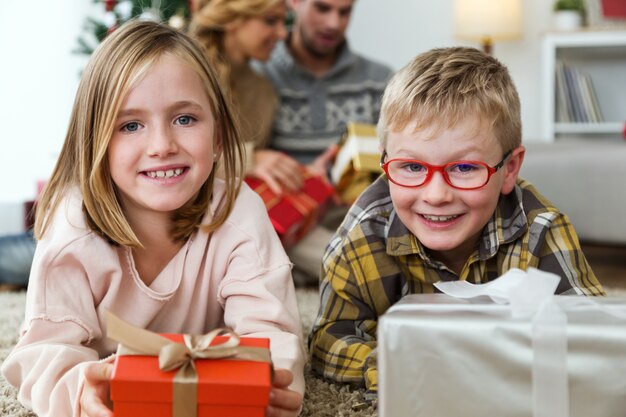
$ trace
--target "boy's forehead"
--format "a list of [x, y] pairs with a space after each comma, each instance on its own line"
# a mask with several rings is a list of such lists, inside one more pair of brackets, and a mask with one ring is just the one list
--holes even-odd
[[417, 118], [412, 120], [403, 127], [392, 129], [387, 136], [386, 147], [388, 151], [399, 150], [405, 150], [422, 145], [445, 141], [448, 148], [455, 147], [450, 151], [459, 150], [471, 150], [475, 151], [488, 150], [501, 146], [495, 137], [490, 123], [479, 117], [469, 116], [452, 123], [445, 120], [438, 120], [422, 126]]

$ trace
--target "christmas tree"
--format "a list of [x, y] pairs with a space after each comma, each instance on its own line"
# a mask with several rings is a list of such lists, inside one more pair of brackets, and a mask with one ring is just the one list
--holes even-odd
[[85, 30], [89, 33], [78, 39], [77, 53], [90, 55], [100, 42], [110, 33], [126, 21], [135, 18], [160, 22], [166, 22], [171, 26], [180, 29], [185, 28], [190, 16], [190, 0], [94, 0], [94, 3], [100, 4], [102, 8], [102, 19], [97, 19], [89, 16], [85, 24]]

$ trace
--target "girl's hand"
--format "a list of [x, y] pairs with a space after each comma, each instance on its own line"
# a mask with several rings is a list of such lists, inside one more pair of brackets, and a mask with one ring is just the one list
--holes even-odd
[[109, 391], [109, 383], [113, 369], [113, 364], [109, 363], [90, 363], [85, 367], [84, 372], [85, 379], [83, 388], [80, 399], [81, 413], [81, 417], [113, 417], [113, 413], [110, 408]]
[[266, 412], [266, 417], [294, 417], [298, 415], [303, 401], [302, 395], [294, 391], [289, 390], [288, 387], [293, 380], [293, 375], [289, 370], [283, 369], [276, 369], [274, 375], [274, 379], [272, 384], [272, 388], [270, 392], [270, 400]]

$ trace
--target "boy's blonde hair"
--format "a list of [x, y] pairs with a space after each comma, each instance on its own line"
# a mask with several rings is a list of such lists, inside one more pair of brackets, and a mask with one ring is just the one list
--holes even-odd
[[401, 131], [410, 123], [417, 122], [416, 131], [431, 126], [437, 129], [449, 128], [468, 116], [478, 116], [482, 122], [488, 122], [504, 153], [521, 145], [521, 126], [520, 103], [517, 91], [506, 67], [493, 57], [473, 48], [459, 47], [434, 49], [419, 55], [393, 76], [384, 92], [378, 126], [378, 132], [383, 147], [385, 147], [388, 133], [392, 131]]
[[230, 74], [230, 66], [225, 59], [224, 40], [224, 30], [228, 24], [262, 16], [286, 0], [199, 0], [198, 9], [193, 15], [189, 30], [189, 34], [196, 39], [205, 49], [211, 63], [215, 66], [219, 76], [224, 85], [228, 85]]
[[[115, 244], [141, 248], [141, 243], [129, 224], [121, 207], [118, 191], [111, 177], [107, 152], [118, 113], [128, 92], [164, 54], [170, 54], [188, 63], [200, 77], [211, 106], [212, 115], [215, 120], [215, 137], [209, 138], [222, 153], [225, 174], [226, 192], [209, 224], [204, 229], [208, 231], [214, 230], [223, 223], [232, 209], [241, 184], [242, 145], [231, 113], [217, 79], [200, 46], [179, 31], [158, 23], [142, 21], [132, 21], [125, 24], [105, 39], [95, 51], [85, 69], [78, 88], [64, 144], [54, 170], [38, 205], [35, 226], [36, 237], [41, 238], [49, 225], [52, 215], [70, 188], [79, 186], [83, 200], [83, 210], [90, 228]], [[196, 197], [175, 212], [172, 219], [172, 238], [177, 241], [187, 239], [198, 227], [211, 201], [215, 175], [215, 168], [201, 187]]]

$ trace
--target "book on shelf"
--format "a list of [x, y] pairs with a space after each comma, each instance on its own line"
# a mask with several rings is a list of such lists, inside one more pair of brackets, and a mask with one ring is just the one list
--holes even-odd
[[584, 80], [588, 94], [591, 108], [594, 116], [594, 122], [599, 123], [605, 122], [604, 120], [595, 91], [591, 77], [587, 74], [584, 75]]
[[555, 79], [556, 83], [556, 116], [558, 122], [571, 123], [599, 123], [603, 121], [603, 117], [598, 102], [591, 78], [588, 74], [581, 72], [577, 67], [567, 64], [559, 59], [557, 62]]
[[557, 122], [568, 123], [574, 120], [573, 110], [571, 108], [568, 97], [568, 93], [564, 76], [564, 70], [562, 61], [557, 61], [556, 66], [556, 112]]

